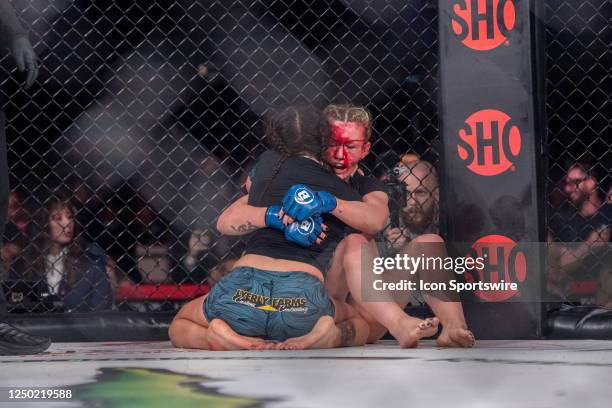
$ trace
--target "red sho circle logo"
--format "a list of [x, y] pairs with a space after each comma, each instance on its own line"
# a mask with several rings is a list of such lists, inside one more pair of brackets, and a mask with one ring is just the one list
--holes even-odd
[[457, 152], [460, 159], [467, 164], [468, 169], [477, 174], [484, 176], [495, 176], [513, 168], [513, 161], [519, 156], [521, 148], [521, 135], [519, 129], [513, 122], [510, 116], [498, 110], [486, 109], [477, 112], [469, 116], [465, 121], [465, 125], [459, 129], [458, 134], [459, 138], [457, 148]]
[[506, 42], [510, 31], [514, 28], [516, 19], [516, 12], [513, 0], [457, 0], [453, 6], [453, 16], [451, 20], [452, 30], [461, 42], [468, 47], [475, 50], [484, 51], [493, 49], [501, 45]]
[[[517, 283], [524, 282], [527, 276], [527, 267], [525, 255], [520, 249], [515, 241], [503, 235], [487, 235], [477, 240], [472, 246], [472, 252], [469, 256], [473, 258], [481, 256], [484, 260], [484, 269], [475, 269], [465, 274], [466, 282], [473, 283], [478, 281], [491, 284], [500, 283], [502, 280], [507, 283]], [[516, 296], [519, 291], [517, 290], [507, 289], [509, 290], [475, 290], [474, 294], [480, 298], [487, 301], [498, 302], [504, 301]]]

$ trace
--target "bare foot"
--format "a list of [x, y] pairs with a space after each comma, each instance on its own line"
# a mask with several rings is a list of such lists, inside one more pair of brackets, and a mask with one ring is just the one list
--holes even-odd
[[302, 339], [303, 335], [302, 337], [291, 338], [287, 339], [284, 341], [277, 344], [276, 347], [277, 350], [302, 350], [306, 348], [306, 342]]
[[251, 344], [251, 347], [247, 348], [250, 350], [256, 350], [260, 351], [267, 350], [272, 350], [277, 348], [278, 343], [279, 342], [266, 340], [262, 342], [256, 341]]
[[282, 350], [299, 350], [311, 348], [332, 348], [336, 342], [339, 335], [339, 331], [336, 327], [334, 320], [331, 316], [322, 316], [317, 322], [310, 332], [303, 336], [287, 339], [276, 346], [277, 349]]
[[261, 350], [266, 349], [267, 343], [263, 339], [244, 336], [240, 335], [233, 331], [229, 325], [220, 319], [215, 319], [209, 324], [209, 328], [207, 334], [207, 339], [211, 350], [221, 351], [238, 350], [242, 350], [246, 349], [251, 350]]
[[399, 328], [391, 333], [397, 340], [401, 348], [414, 348], [418, 346], [418, 340], [424, 337], [429, 337], [435, 335], [438, 329], [439, 321], [438, 317], [428, 318], [424, 320], [414, 318], [409, 316], [405, 316], [399, 326]]
[[464, 327], [443, 327], [442, 331], [440, 335], [436, 341], [436, 344], [441, 347], [459, 347], [470, 348], [474, 346], [475, 342], [475, 338], [472, 332]]

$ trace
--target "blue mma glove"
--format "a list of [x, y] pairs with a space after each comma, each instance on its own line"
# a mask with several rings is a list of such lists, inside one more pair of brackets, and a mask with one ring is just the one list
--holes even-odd
[[288, 241], [293, 242], [303, 247], [309, 247], [314, 244], [321, 233], [323, 220], [319, 215], [316, 215], [300, 222], [294, 222], [286, 227], [285, 232], [285, 237]]
[[295, 184], [288, 190], [283, 199], [283, 209], [285, 214], [298, 221], [302, 221], [313, 216], [333, 211], [337, 205], [337, 200], [333, 195], [324, 191], [315, 192], [305, 185], [299, 184]]
[[285, 229], [285, 225], [283, 223], [283, 219], [278, 216], [282, 206], [277, 205], [273, 205], [268, 207], [265, 214], [265, 226], [282, 231], [286, 230]]

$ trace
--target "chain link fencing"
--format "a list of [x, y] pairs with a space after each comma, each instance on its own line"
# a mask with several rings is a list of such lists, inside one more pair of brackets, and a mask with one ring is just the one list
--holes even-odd
[[[9, 56], [2, 59], [2, 90], [6, 96], [7, 133], [12, 194], [5, 243], [17, 250], [4, 264], [3, 282], [12, 311], [173, 310], [183, 301], [203, 292], [200, 284], [217, 280], [240, 254], [245, 242], [217, 234], [214, 222], [222, 210], [239, 195], [248, 171], [263, 150], [263, 121], [272, 110], [296, 103], [311, 103], [322, 108], [330, 102], [349, 102], [367, 107], [375, 118], [372, 152], [364, 167], [381, 175], [396, 165], [402, 154], [411, 150], [434, 164], [438, 163], [437, 72], [437, 7], [435, 1], [386, 2], [358, 1], [193, 1], [137, 0], [129, 2], [102, 1], [11, 1], [21, 20], [30, 27], [30, 37], [41, 62], [41, 72], [35, 87], [25, 92]], [[64, 226], [63, 244], [55, 245], [55, 224]]]
[[[610, 75], [612, 32], [610, 24], [612, 17], [612, 1], [550, 1], [545, 1], [546, 25], [546, 106], [548, 122], [548, 140], [547, 145], [549, 161], [547, 179], [549, 198], [547, 202], [547, 219], [549, 238], [555, 241], [576, 243], [570, 246], [559, 245], [549, 260], [548, 290], [566, 300], [612, 306], [612, 256], [609, 243], [612, 208], [612, 139], [610, 94], [612, 90], [612, 79]], [[577, 243], [585, 243], [581, 250]]]
[[[321, 107], [333, 102], [349, 102], [367, 107], [375, 117], [372, 150], [363, 167], [391, 184], [391, 225], [386, 232], [390, 249], [410, 237], [409, 216], [401, 214], [411, 193], [394, 177], [406, 175], [417, 178], [429, 194], [426, 205], [431, 221], [430, 232], [437, 232], [437, 176], [434, 170], [419, 174], [413, 163], [419, 157], [437, 167], [439, 146], [437, 91], [438, 40], [437, 1], [205, 1], [165, 0], [36, 1], [15, 0], [10, 2], [30, 30], [30, 37], [41, 62], [41, 73], [34, 87], [26, 92], [9, 56], [1, 60], [12, 193], [4, 248], [15, 250], [3, 254], [2, 279], [12, 312], [119, 310], [175, 310], [182, 302], [204, 292], [203, 283], [213, 283], [229, 270], [244, 246], [243, 239], [220, 236], [214, 227], [217, 216], [240, 194], [248, 171], [263, 150], [264, 120], [274, 109], [297, 103], [312, 103]], [[568, 200], [564, 191], [568, 166], [590, 154], [589, 174], [597, 172], [597, 189], [603, 200], [610, 187], [610, 49], [610, 1], [546, 0], [547, 97], [549, 168], [548, 224], [564, 219], [560, 205]], [[74, 216], [74, 228], [64, 228], [63, 245], [52, 245], [53, 225], [70, 225]], [[572, 242], [581, 235], [574, 230]]]

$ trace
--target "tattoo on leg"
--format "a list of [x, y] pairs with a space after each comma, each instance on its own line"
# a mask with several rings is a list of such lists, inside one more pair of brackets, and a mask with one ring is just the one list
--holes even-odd
[[251, 223], [252, 222], [247, 221], [247, 223], [236, 226], [232, 225], [231, 228], [235, 231], [241, 233], [246, 233], [251, 232], [259, 228]]
[[337, 325], [337, 326], [341, 333], [339, 347], [347, 347], [351, 346], [354, 342], [356, 333], [355, 327], [351, 321], [345, 321]]

